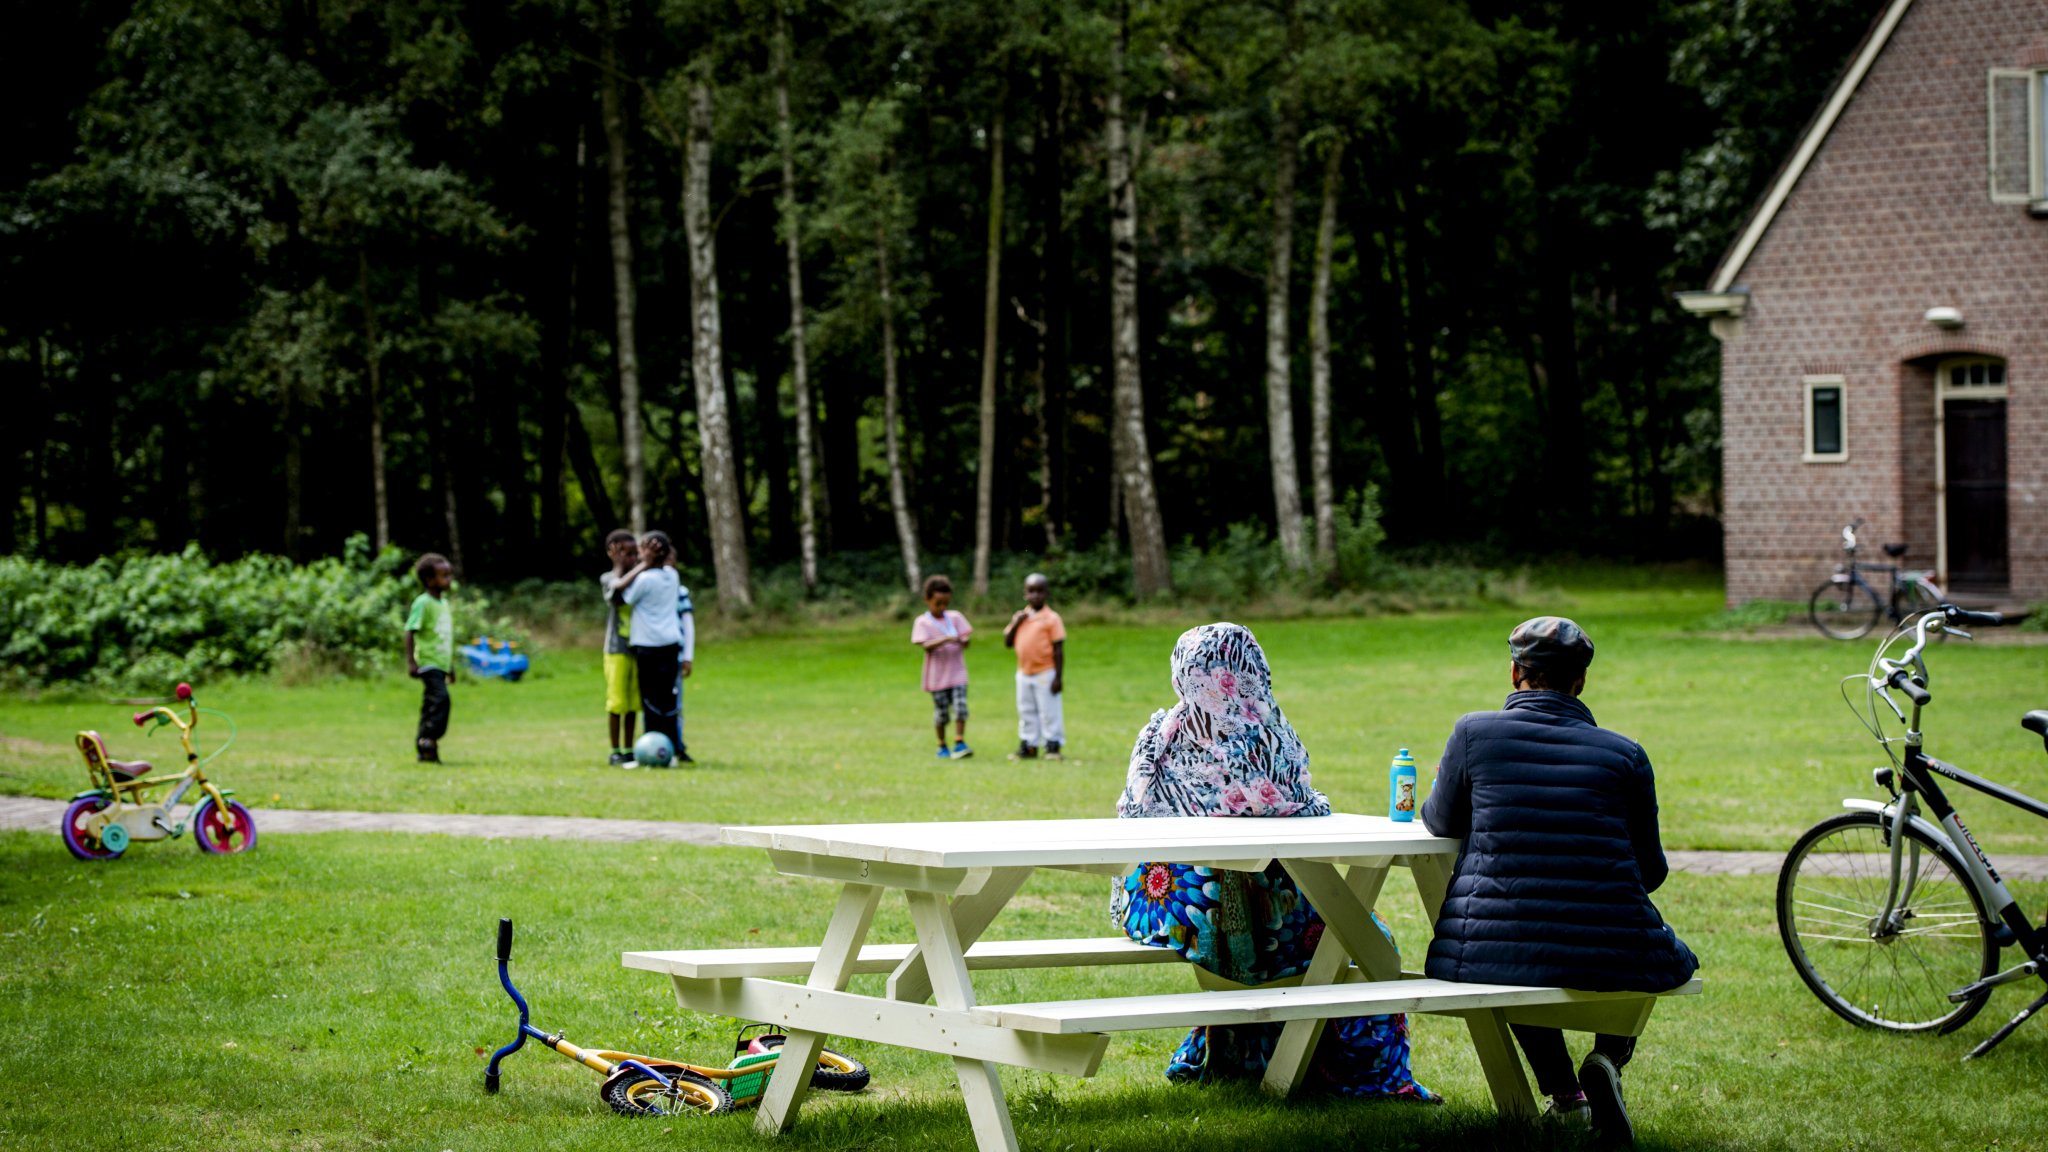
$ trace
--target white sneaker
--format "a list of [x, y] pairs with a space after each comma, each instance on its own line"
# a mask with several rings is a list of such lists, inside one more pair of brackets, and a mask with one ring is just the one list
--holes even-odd
[[1591, 1105], [1584, 1097], [1567, 1102], [1554, 1096], [1542, 1116], [1544, 1122], [1566, 1128], [1578, 1130], [1591, 1130], [1593, 1121]]

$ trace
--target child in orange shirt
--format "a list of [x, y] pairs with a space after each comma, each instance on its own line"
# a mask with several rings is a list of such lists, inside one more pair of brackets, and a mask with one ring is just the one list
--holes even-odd
[[1016, 693], [1020, 743], [1011, 760], [1035, 759], [1042, 745], [1046, 760], [1062, 760], [1064, 736], [1062, 703], [1065, 629], [1060, 615], [1048, 606], [1049, 581], [1043, 574], [1033, 573], [1025, 579], [1024, 590], [1027, 607], [1014, 614], [1005, 630], [1003, 642], [1017, 653]]

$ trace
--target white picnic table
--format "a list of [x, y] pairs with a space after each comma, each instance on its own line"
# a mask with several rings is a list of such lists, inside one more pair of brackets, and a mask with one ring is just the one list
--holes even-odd
[[[626, 952], [624, 966], [668, 974], [684, 1009], [773, 1023], [788, 1033], [780, 1066], [808, 1069], [828, 1035], [951, 1055], [979, 1149], [1012, 1152], [1018, 1147], [997, 1069], [1004, 1064], [1078, 1076], [1094, 1075], [1112, 1032], [1156, 1027], [1285, 1022], [1263, 1086], [1282, 1096], [1301, 1086], [1326, 1019], [1406, 1011], [1463, 1017], [1498, 1109], [1505, 1115], [1534, 1116], [1535, 1103], [1508, 1030], [1511, 1021], [1638, 1035], [1656, 998], [1638, 994], [1444, 982], [1408, 974], [1370, 916], [1391, 868], [1406, 868], [1432, 921], [1442, 900], [1460, 842], [1378, 816], [1335, 814], [1328, 817], [1100, 819], [726, 827], [723, 844], [766, 849], [777, 872], [840, 882], [837, 905], [819, 947]], [[1325, 931], [1302, 978], [1249, 989], [1196, 970], [1203, 990], [1178, 994], [998, 1005], [977, 1004], [970, 970], [1184, 962], [1177, 953], [1120, 938], [983, 942], [979, 939], [1036, 868], [1052, 868], [1121, 876], [1140, 863], [1167, 861], [1255, 872], [1278, 860], [1324, 920]], [[807, 1076], [775, 1075], [760, 1104], [758, 1131], [779, 1133], [792, 1125], [809, 1086]], [[867, 944], [872, 918], [885, 889], [903, 892], [915, 927], [915, 944]], [[848, 992], [852, 975], [889, 972], [884, 996]]]

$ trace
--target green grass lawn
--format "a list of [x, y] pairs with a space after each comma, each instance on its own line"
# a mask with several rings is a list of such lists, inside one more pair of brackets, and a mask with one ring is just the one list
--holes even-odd
[[[591, 1074], [533, 1046], [510, 1061], [503, 1095], [482, 1095], [480, 1054], [510, 1039], [513, 1018], [490, 963], [496, 916], [518, 919], [517, 972], [542, 1024], [585, 1042], [718, 1062], [731, 1024], [680, 1013], [660, 978], [619, 968], [618, 952], [640, 948], [815, 943], [831, 907], [827, 885], [773, 876], [757, 853], [663, 845], [591, 845], [352, 834], [272, 836], [246, 858], [206, 859], [185, 843], [140, 845], [110, 866], [74, 863], [51, 834], [0, 833], [0, 1116], [0, 1147], [519, 1149], [585, 1147], [757, 1148], [747, 1117], [638, 1123], [604, 1113]], [[907, 635], [846, 629], [705, 642], [688, 700], [695, 771], [604, 770], [596, 654], [556, 649], [523, 684], [459, 683], [444, 767], [409, 762], [416, 686], [400, 678], [287, 687], [252, 681], [201, 686], [203, 702], [235, 713], [244, 733], [217, 773], [258, 806], [568, 814], [737, 822], [1081, 816], [1110, 812], [1133, 735], [1150, 711], [1171, 701], [1166, 657], [1180, 626], [1074, 626], [1069, 681], [1070, 762], [1013, 767], [1000, 759], [1014, 735], [1007, 660], [988, 618], [983, 646], [973, 650], [976, 760], [935, 762]], [[1834, 681], [1868, 661], [1870, 646], [1814, 640], [1728, 641], [1685, 631], [1721, 603], [1717, 585], [1669, 577], [1650, 587], [1592, 586], [1519, 608], [1428, 616], [1252, 622], [1275, 664], [1277, 694], [1312, 752], [1316, 780], [1340, 809], [1372, 811], [1384, 803], [1386, 761], [1403, 745], [1430, 764], [1457, 714], [1500, 703], [1507, 629], [1538, 608], [1572, 613], [1601, 646], [1587, 699], [1603, 723], [1642, 739], [1657, 763], [1669, 846], [1779, 849], [1849, 795], [1870, 795], [1868, 768], [1882, 758], [1839, 701]], [[1705, 961], [1706, 996], [1663, 1004], [1627, 1081], [1644, 1148], [2048, 1148], [2048, 1028], [2032, 1023], [1989, 1060], [1963, 1066], [1957, 1058], [2025, 1000], [2010, 988], [1958, 1036], [1913, 1039], [1858, 1031], [1832, 1017], [1795, 980], [1775, 938], [1769, 880], [1679, 877], [1658, 901]], [[1099, 1076], [1087, 1082], [1010, 1070], [1005, 1078], [1022, 1142], [1031, 1149], [1386, 1146], [1472, 1149], [1570, 1147], [1545, 1132], [1499, 1127], [1461, 1024], [1426, 1018], [1414, 1023], [1417, 1074], [1452, 1099], [1447, 1109], [1266, 1100], [1253, 1091], [1174, 1089], [1159, 1074], [1176, 1033], [1117, 1037]], [[1940, 755], [2037, 794], [2048, 794], [2048, 756], [2015, 723], [2021, 710], [2048, 705], [2048, 648], [1948, 645], [1935, 653], [1930, 745]], [[963, 1148], [970, 1134], [944, 1062], [883, 1047], [849, 1044], [877, 1077], [865, 1096], [814, 1099], [789, 1146], [843, 1149]], [[161, 736], [145, 744], [115, 701], [53, 694], [0, 700], [0, 791], [64, 797], [83, 785], [70, 733], [99, 726], [120, 756], [176, 750]], [[1106, 933], [1103, 879], [1048, 873], [1032, 880], [991, 936]], [[977, 975], [984, 1001], [1187, 989], [1185, 971], [1152, 968]], [[1979, 798], [1963, 809], [1992, 853], [2048, 851], [2048, 831]], [[1383, 908], [1412, 960], [1429, 932], [1398, 874]], [[875, 938], [911, 938], [899, 900], [885, 903]], [[2048, 903], [2048, 884], [2020, 886], [2030, 910]]]
[[[556, 814], [732, 822], [1088, 816], [1111, 813], [1133, 737], [1153, 709], [1172, 703], [1167, 655], [1184, 622], [1158, 626], [1075, 625], [1068, 647], [1069, 762], [1011, 767], [1001, 757], [1015, 742], [1010, 654], [1000, 647], [997, 618], [984, 618], [981, 643], [971, 650], [974, 760], [956, 765], [933, 760], [929, 699], [917, 690], [918, 653], [907, 643], [908, 626], [705, 641], [687, 691], [688, 743], [702, 765], [690, 772], [606, 771], [601, 682], [594, 650], [550, 650], [524, 683], [458, 682], [442, 768], [410, 762], [419, 688], [402, 677], [286, 688], [255, 680], [201, 686], [201, 701], [234, 714], [243, 733], [217, 774], [258, 806]], [[1670, 847], [1780, 849], [1847, 795], [1871, 795], [1869, 769], [1884, 757], [1838, 698], [1837, 680], [1866, 666], [1873, 645], [1820, 639], [1726, 640], [1685, 631], [1720, 606], [1720, 586], [1695, 577], [1663, 577], [1655, 587], [1591, 589], [1544, 599], [1540, 607], [1573, 613], [1600, 646], [1585, 698], [1603, 724], [1642, 740], [1656, 764]], [[1507, 689], [1505, 635], [1538, 605], [1457, 614], [1251, 622], [1271, 657], [1278, 698], [1310, 749], [1315, 780], [1340, 810], [1377, 811], [1385, 804], [1387, 762], [1406, 745], [1429, 770], [1460, 713], [1498, 706]], [[1947, 643], [1930, 658], [1938, 698], [1926, 724], [1934, 753], [2035, 794], [2048, 795], [2048, 756], [2016, 723], [2023, 710], [2048, 706], [2048, 648]], [[84, 784], [70, 734], [88, 726], [107, 732], [114, 755], [176, 757], [164, 733], [147, 742], [125, 719], [134, 708], [97, 698], [0, 699], [0, 791], [67, 797]], [[1963, 810], [1992, 851], [2048, 852], [2048, 826], [1981, 799]]]
[[[108, 867], [75, 865], [46, 835], [0, 834], [0, 1021], [0, 1146], [297, 1149], [757, 1148], [748, 1114], [714, 1120], [626, 1121], [602, 1110], [595, 1076], [534, 1045], [508, 1061], [501, 1095], [481, 1093], [482, 1055], [511, 1038], [513, 1009], [496, 985], [492, 960], [495, 917], [516, 918], [515, 972], [542, 1025], [575, 1040], [715, 1062], [729, 1043], [729, 1022], [679, 1013], [663, 979], [618, 967], [623, 949], [815, 943], [830, 909], [829, 885], [773, 876], [758, 855], [713, 849], [334, 834], [274, 837], [248, 857], [212, 861], [183, 845], [160, 846]], [[2010, 988], [1958, 1036], [1916, 1039], [1856, 1030], [1830, 1016], [1795, 980], [1776, 942], [1769, 880], [1675, 877], [1659, 901], [1705, 960], [1706, 996], [1662, 1004], [1627, 1079], [1645, 1148], [2048, 1148], [2048, 1029], [2030, 1024], [1991, 1059], [1964, 1066], [1958, 1056], [2024, 1000]], [[1035, 1149], [1312, 1148], [1387, 1142], [1390, 1147], [1550, 1147], [1525, 1131], [1497, 1131], [1483, 1080], [1460, 1023], [1424, 1017], [1414, 1021], [1415, 1068], [1450, 1107], [1269, 1102], [1253, 1091], [1169, 1087], [1160, 1073], [1177, 1033], [1139, 1033], [1114, 1039], [1099, 1077], [1085, 1081], [1010, 1070], [1005, 1077], [1023, 1145]], [[883, 1046], [842, 1043], [872, 1066], [875, 1086], [863, 1097], [814, 1096], [789, 1144], [800, 1149], [949, 1149], [967, 1146], [970, 1133], [944, 1061]], [[991, 935], [1094, 935], [1105, 931], [1103, 879], [1054, 873], [1034, 877]], [[978, 974], [985, 1001], [1190, 989], [1184, 970], [1152, 968]], [[1427, 937], [1417, 901], [1399, 872], [1381, 906], [1412, 958]], [[912, 939], [901, 900], [888, 899], [874, 938]], [[2048, 900], [2048, 885], [2029, 885], [2028, 906]], [[856, 990], [879, 991], [880, 977], [861, 977]]]

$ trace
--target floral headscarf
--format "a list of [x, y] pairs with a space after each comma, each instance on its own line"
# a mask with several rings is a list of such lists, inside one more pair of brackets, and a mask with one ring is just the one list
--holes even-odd
[[1130, 761], [1126, 788], [1118, 803], [1119, 817], [1223, 816], [1319, 816], [1331, 813], [1327, 798], [1312, 787], [1306, 750], [1272, 696], [1270, 671], [1263, 652], [1249, 629], [1221, 622], [1190, 629], [1179, 638], [1172, 653], [1172, 682], [1180, 701], [1172, 709], [1156, 712], [1138, 737]]

